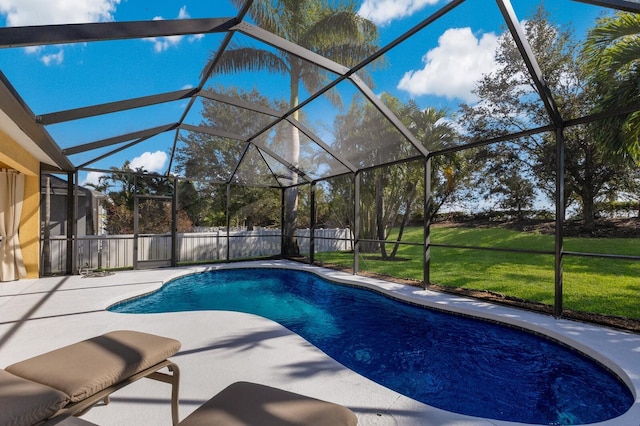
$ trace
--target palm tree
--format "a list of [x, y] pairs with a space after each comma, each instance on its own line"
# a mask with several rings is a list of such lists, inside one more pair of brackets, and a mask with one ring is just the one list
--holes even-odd
[[[591, 81], [594, 85], [597, 98], [594, 112], [604, 112], [639, 104], [640, 100], [640, 14], [625, 12], [619, 12], [614, 15], [600, 18], [593, 29], [589, 31], [583, 51]], [[640, 164], [640, 111], [636, 111], [608, 118], [595, 123], [594, 131], [613, 159]]]
[[[319, 0], [255, 0], [248, 14], [259, 27], [350, 68], [372, 54], [377, 50], [377, 28], [373, 23], [357, 15], [355, 2], [351, 0], [342, 0], [330, 2]], [[217, 66], [214, 72], [225, 73], [233, 73], [245, 71], [266, 71], [290, 77], [289, 108], [296, 108], [299, 104], [300, 84], [304, 86], [309, 93], [315, 93], [328, 81], [329, 75], [317, 67], [290, 53], [250, 47], [233, 46], [225, 51], [218, 60]], [[294, 235], [297, 219], [297, 174], [292, 171], [290, 177], [292, 186], [286, 192], [285, 208], [286, 216], [284, 254], [289, 255], [297, 255], [299, 250]], [[299, 164], [299, 149], [300, 137], [297, 128], [293, 127], [290, 144], [285, 159], [296, 168]], [[230, 0], [240, 8], [246, 0]], [[204, 69], [208, 69], [216, 56], [214, 51], [210, 61]], [[298, 119], [298, 110], [292, 117]], [[335, 97], [331, 100], [338, 103], [339, 99]]]
[[[453, 124], [448, 118], [448, 110], [431, 107], [421, 109], [414, 100], [409, 100], [400, 116], [404, 117], [407, 126], [429, 151], [433, 152], [453, 147], [459, 142], [459, 135]], [[462, 151], [433, 156], [431, 161], [432, 199], [430, 218], [434, 220], [440, 209], [445, 203], [453, 201], [456, 194], [471, 174], [471, 166]]]

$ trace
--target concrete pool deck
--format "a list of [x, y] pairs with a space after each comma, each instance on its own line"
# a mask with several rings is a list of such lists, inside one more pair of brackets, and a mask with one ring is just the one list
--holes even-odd
[[[621, 376], [632, 389], [636, 398], [633, 407], [621, 417], [597, 424], [612, 426], [640, 426], [640, 335], [567, 320], [557, 320], [551, 317], [471, 299], [434, 292], [286, 261], [257, 261], [219, 265], [120, 272], [104, 277], [64, 276], [0, 283], [0, 367], [112, 330], [129, 329], [153, 333], [181, 340], [183, 348], [172, 359], [180, 368], [180, 420], [229, 384], [242, 380], [266, 384], [348, 406], [355, 412], [361, 425], [516, 425], [509, 422], [474, 418], [437, 409], [410, 399], [373, 382], [346, 368], [298, 336], [272, 321], [253, 315], [234, 312], [209, 311], [156, 314], [119, 314], [106, 311], [109, 306], [119, 301], [158, 289], [164, 282], [182, 275], [209, 269], [247, 267], [286, 267], [315, 271], [332, 280], [375, 288], [399, 298], [524, 326], [572, 344], [605, 364]], [[109, 406], [98, 405], [81, 418], [99, 425], [170, 425], [170, 386], [150, 380], [141, 380], [113, 394]]]

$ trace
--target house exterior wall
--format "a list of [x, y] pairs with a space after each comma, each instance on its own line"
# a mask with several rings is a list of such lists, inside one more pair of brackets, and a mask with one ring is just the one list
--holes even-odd
[[27, 273], [27, 278], [38, 278], [39, 273], [40, 221], [40, 162], [5, 133], [0, 130], [0, 167], [13, 169], [17, 170], [25, 175], [25, 190], [23, 206], [19, 230], [19, 237], [25, 266]]

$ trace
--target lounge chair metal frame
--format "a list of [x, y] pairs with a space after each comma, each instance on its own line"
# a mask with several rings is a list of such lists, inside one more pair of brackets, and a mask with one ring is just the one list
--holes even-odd
[[0, 422], [42, 425], [50, 426], [58, 424], [69, 418], [81, 416], [102, 401], [106, 406], [110, 401], [110, 395], [140, 379], [146, 378], [172, 385], [171, 400], [172, 422], [174, 426], [179, 423], [178, 403], [180, 370], [169, 358], [178, 352], [181, 345], [179, 340], [133, 330], [116, 330], [56, 349], [13, 364], [2, 370], [1, 378], [3, 386], [0, 396]]
[[[178, 399], [179, 391], [180, 371], [178, 366], [169, 360], [165, 360], [153, 366], [139, 372], [118, 383], [106, 388], [83, 400], [73, 403], [67, 405], [41, 424], [43, 426], [51, 426], [59, 423], [70, 417], [83, 415], [102, 400], [106, 406], [109, 402], [109, 398], [111, 394], [125, 387], [142, 378], [146, 378], [170, 384], [172, 385], [171, 403], [172, 423], [175, 426], [179, 424]], [[166, 366], [171, 374], [160, 372], [159, 371]]]

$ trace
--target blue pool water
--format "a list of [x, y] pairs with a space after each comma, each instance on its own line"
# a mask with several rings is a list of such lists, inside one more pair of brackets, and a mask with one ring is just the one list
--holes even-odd
[[190, 275], [171, 281], [153, 294], [113, 306], [110, 310], [117, 312], [142, 313], [205, 310], [224, 310], [251, 313], [274, 320], [298, 334], [347, 367], [389, 388], [429, 405], [466, 415], [534, 424], [565, 425], [594, 423], [617, 417], [629, 409], [633, 402], [631, 391], [615, 376], [599, 364], [575, 351], [548, 339], [513, 328], [485, 321], [405, 304], [372, 291], [333, 284], [311, 273], [280, 269], [232, 269]]

